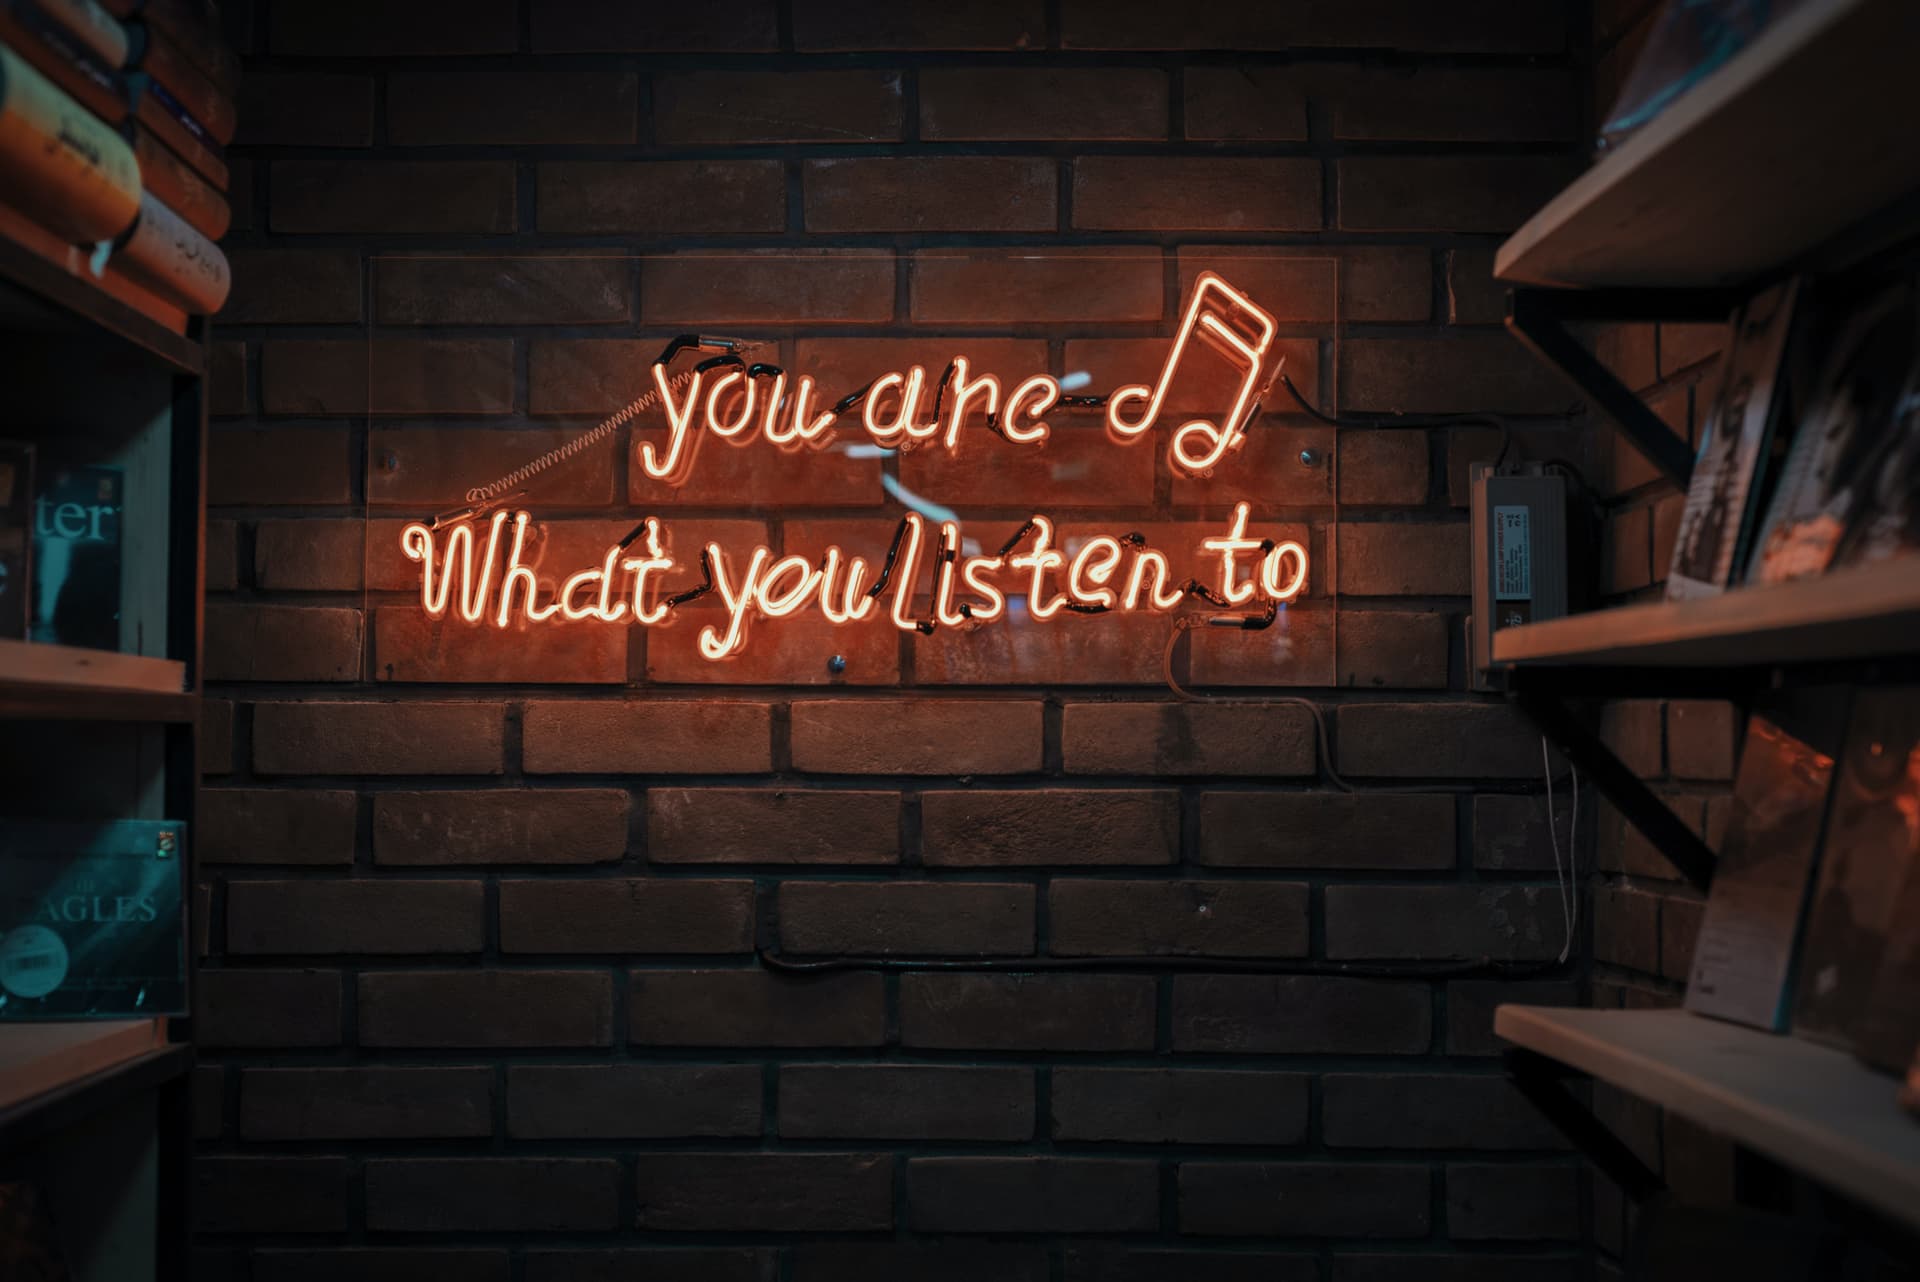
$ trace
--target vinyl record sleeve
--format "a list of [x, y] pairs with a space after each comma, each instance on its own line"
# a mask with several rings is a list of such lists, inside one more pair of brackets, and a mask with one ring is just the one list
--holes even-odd
[[1916, 353], [1914, 364], [1897, 399], [1887, 431], [1888, 442], [1834, 558], [1836, 565], [1845, 566], [1882, 562], [1920, 551], [1920, 353]]
[[34, 506], [34, 611], [30, 634], [31, 640], [108, 650], [119, 650], [122, 558], [123, 477], [119, 469], [81, 466], [48, 470], [40, 479]]
[[183, 888], [184, 825], [173, 821], [117, 820], [96, 823], [0, 822], [0, 1021], [142, 1017], [186, 1013], [185, 902]]

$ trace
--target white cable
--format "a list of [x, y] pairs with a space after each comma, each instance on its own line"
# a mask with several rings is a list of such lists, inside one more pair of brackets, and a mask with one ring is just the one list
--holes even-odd
[[[1543, 768], [1546, 783], [1548, 827], [1557, 884], [1566, 931], [1558, 961], [1563, 964], [1568, 960], [1573, 942], [1576, 908], [1570, 874], [1563, 870], [1558, 842], [1549, 745], [1546, 736], [1541, 737]], [[1575, 844], [1570, 833], [1569, 864], [1575, 853]], [[1575, 787], [1575, 819], [1577, 824], [1577, 781]]]

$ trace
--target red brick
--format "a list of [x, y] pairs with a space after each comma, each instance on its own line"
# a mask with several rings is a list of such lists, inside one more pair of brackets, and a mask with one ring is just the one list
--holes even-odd
[[325, 1140], [488, 1137], [492, 1134], [493, 1071], [485, 1067], [379, 1067], [246, 1068], [240, 1072], [240, 1132], [248, 1140]]
[[368, 147], [373, 142], [374, 82], [371, 76], [316, 72], [255, 72], [245, 77], [239, 89], [237, 105], [238, 128], [233, 141], [237, 146]]
[[582, 255], [386, 256], [373, 261], [373, 293], [376, 320], [386, 325], [586, 325], [625, 322], [634, 319], [634, 262], [614, 255]]
[[[367, 487], [369, 502], [432, 509], [458, 505], [470, 487], [484, 484], [575, 438], [578, 429], [395, 429], [376, 427], [369, 432]], [[613, 447], [603, 445], [571, 457], [564, 466], [553, 468], [521, 485], [526, 495], [516, 502], [531, 505], [604, 505], [613, 501]]]
[[1084, 790], [1054, 788], [1018, 791], [992, 790], [935, 791], [922, 794], [923, 861], [934, 866], [1129, 865], [1173, 863], [1178, 845], [1178, 795], [1170, 789]]
[[776, 0], [743, 0], [724, 9], [689, 6], [667, 7], [631, 4], [626, 0], [543, 0], [530, 11], [533, 51], [591, 53], [693, 51], [733, 52], [772, 50], [777, 46]]
[[[712, 614], [689, 612], [676, 627], [652, 630], [647, 639], [647, 675], [650, 682], [732, 685], [849, 686], [891, 685], [899, 680], [899, 632], [878, 619], [866, 625], [839, 626], [812, 612], [777, 620], [756, 620], [746, 651], [720, 663], [707, 660], [696, 650], [696, 634]], [[843, 670], [835, 672], [831, 663], [836, 657], [844, 661]]]
[[1431, 524], [1342, 522], [1338, 530], [1340, 592], [1360, 596], [1401, 595], [1433, 596], [1470, 594], [1471, 558], [1468, 545], [1469, 527], [1463, 523]]
[[401, 683], [486, 683], [619, 684], [626, 681], [628, 629], [589, 620], [570, 623], [559, 621], [497, 628], [488, 623], [468, 624], [455, 617], [432, 618], [422, 609], [407, 607], [383, 607], [375, 612], [372, 670], [375, 681]]
[[1643, 778], [1657, 778], [1664, 773], [1663, 748], [1664, 702], [1656, 699], [1623, 699], [1608, 701], [1600, 710], [1599, 729], [1603, 741], [1621, 760], [1622, 764]]
[[1312, 231], [1322, 227], [1320, 162], [1293, 158], [1093, 156], [1073, 161], [1073, 226], [1080, 229], [1128, 230]]
[[[1186, 410], [1217, 417], [1232, 405], [1245, 371], [1236, 363], [1210, 358], [1183, 363], [1179, 377], [1167, 389], [1161, 410], [1165, 420], [1158, 430], [1118, 448], [1150, 454], [1165, 453], [1164, 438], [1179, 421], [1175, 416]], [[1102, 394], [1126, 383], [1156, 382], [1170, 345], [1166, 338], [1070, 339], [1065, 346], [1065, 368], [1074, 373], [1085, 372], [1091, 376], [1091, 390]], [[1288, 376], [1310, 403], [1319, 401], [1317, 340], [1280, 338], [1275, 341], [1274, 353], [1284, 360]], [[1239, 470], [1245, 465], [1229, 456], [1225, 470]], [[1276, 395], [1284, 400], [1287, 395], [1282, 388]], [[1108, 437], [1108, 450], [1117, 448]]]
[[622, 408], [652, 389], [651, 364], [663, 345], [658, 339], [535, 339], [530, 343], [529, 374], [529, 413], [535, 415], [574, 415], [607, 414]]
[[451, 1276], [466, 1282], [509, 1282], [509, 1259], [505, 1249], [314, 1248], [310, 1249], [262, 1249], [251, 1252], [251, 1282], [374, 1282], [409, 1282], [423, 1276]]
[[[1554, 872], [1556, 862], [1545, 797], [1537, 796], [1484, 795], [1473, 798], [1473, 845], [1475, 866], [1484, 870]], [[1558, 799], [1556, 822], [1564, 828], [1568, 825], [1567, 797], [1563, 792]], [[1568, 858], [1568, 847], [1562, 846], [1559, 860]]]
[[299, 57], [385, 57], [392, 56], [513, 53], [518, 44], [516, 6], [509, 0], [418, 0], [399, 13], [376, 0], [292, 0], [275, 10], [271, 27], [271, 52]]
[[648, 258], [642, 262], [642, 319], [647, 323], [717, 323], [846, 324], [887, 321], [893, 316], [895, 270], [891, 251], [866, 249], [806, 250], [704, 250]]
[[233, 773], [233, 704], [228, 700], [202, 697], [198, 729], [199, 745], [199, 764], [204, 775], [221, 775]]
[[360, 520], [270, 519], [257, 522], [254, 528], [253, 580], [262, 590], [349, 591], [360, 589], [364, 575], [366, 523]]
[[666, 145], [827, 142], [838, 145], [899, 140], [903, 135], [902, 76], [899, 71], [853, 69], [803, 72], [705, 71], [655, 76], [653, 86], [654, 141]]
[[1614, 513], [1607, 517], [1603, 550], [1604, 590], [1610, 593], [1625, 593], [1649, 586], [1653, 582], [1651, 509], [1643, 505]]
[[999, 51], [1043, 48], [1046, 40], [1046, 21], [1040, 0], [979, 0], [960, 6], [922, 0], [796, 0], [793, 16], [794, 46], [803, 51], [886, 49], [971, 49]]
[[1049, 890], [1050, 953], [1057, 956], [1168, 956], [1301, 957], [1308, 953], [1309, 888], [1303, 883], [1226, 883], [1157, 881], [1055, 880]]
[[[1623, 432], [1615, 426], [1606, 429], [1605, 466], [1601, 469], [1597, 482], [1603, 493], [1613, 497], [1659, 481], [1663, 475], [1631, 443]], [[1664, 394], [1647, 398], [1647, 404], [1683, 444], [1689, 439], [1690, 396], [1688, 387], [1677, 387]]]
[[1350, 231], [1396, 230], [1462, 232], [1507, 232], [1517, 228], [1574, 176], [1577, 168], [1561, 157], [1450, 156], [1356, 156], [1338, 160], [1339, 228]]
[[203, 1233], [344, 1233], [348, 1227], [351, 1169], [345, 1157], [197, 1156], [193, 1161], [193, 1230]]
[[1430, 483], [1428, 438], [1423, 431], [1378, 431], [1341, 432], [1339, 439], [1338, 487], [1340, 503], [1384, 506], [1422, 506], [1428, 499]]
[[1159, 1224], [1159, 1171], [1150, 1161], [1059, 1157], [997, 1156], [993, 1157], [918, 1157], [908, 1160], [907, 1195], [913, 1228], [920, 1232], [1013, 1233], [1109, 1233], [1152, 1230]]
[[1679, 527], [1685, 504], [1685, 496], [1675, 493], [1657, 499], [1652, 508], [1651, 558], [1654, 582], [1662, 582], [1668, 577], [1678, 539]]
[[1064, 706], [1062, 726], [1062, 752], [1067, 772], [1093, 774], [1291, 776], [1314, 774], [1317, 757], [1311, 717], [1301, 708], [1268, 704], [1074, 703]]
[[[762, 441], [740, 449], [718, 440], [695, 448], [689, 478], [671, 488], [646, 476], [643, 467], [630, 468], [629, 501], [645, 508], [685, 506], [721, 508], [730, 512], [770, 515], [769, 509], [878, 506], [887, 497], [881, 483], [882, 461], [878, 456], [857, 458], [842, 450], [830, 449], [787, 455], [773, 454]], [[666, 434], [649, 431], [636, 436], [636, 446], [644, 440], [662, 449]], [[739, 558], [749, 555], [748, 548], [723, 548]], [[688, 565], [697, 564], [697, 552], [681, 553]]]
[[1550, 1006], [1572, 1006], [1584, 1004], [1578, 986], [1570, 981], [1456, 981], [1447, 985], [1447, 1030], [1445, 1050], [1448, 1054], [1487, 1056], [1498, 1055], [1508, 1044], [1493, 1032], [1494, 1011], [1499, 1004], [1510, 1003]]
[[1663, 378], [1704, 363], [1718, 356], [1727, 345], [1728, 325], [1721, 322], [1667, 323], [1658, 326], [1658, 373]]
[[228, 232], [251, 231], [255, 229], [255, 211], [257, 203], [255, 192], [254, 163], [249, 157], [229, 155], [227, 161], [230, 177], [227, 197], [231, 212]]
[[1576, 1240], [1580, 1236], [1579, 1193], [1580, 1181], [1578, 1168], [1568, 1165], [1527, 1164], [1523, 1165], [1456, 1163], [1446, 1167], [1447, 1225], [1449, 1236], [1457, 1240]]
[[1331, 1073], [1323, 1077], [1322, 1134], [1331, 1147], [1493, 1149], [1544, 1149], [1564, 1147], [1565, 1142], [1504, 1077], [1474, 1074], [1422, 1074], [1404, 1073]]
[[503, 880], [499, 885], [499, 946], [503, 953], [729, 954], [751, 952], [754, 934], [754, 890], [752, 882], [592, 878], [588, 880]]
[[662, 1046], [812, 1047], [876, 1047], [885, 1041], [884, 989], [881, 976], [873, 973], [847, 973], [797, 977], [751, 969], [715, 970], [634, 971], [631, 976], [628, 1017], [629, 1038], [635, 1045]]
[[357, 609], [248, 604], [209, 604], [205, 609], [205, 676], [214, 681], [345, 682], [360, 679], [363, 614]]
[[831, 791], [724, 788], [653, 788], [648, 791], [648, 853], [650, 861], [666, 863], [893, 864], [899, 860], [898, 793], [882, 791]]
[[806, 161], [803, 176], [805, 226], [812, 233], [879, 231], [1052, 231], [1057, 223], [1057, 165], [1050, 159], [1038, 157], [852, 157]]
[[529, 701], [523, 715], [523, 763], [528, 773], [712, 774], [764, 772], [771, 769], [771, 716], [768, 704], [731, 701], [670, 701], [631, 699], [617, 702], [567, 700]]
[[268, 969], [202, 969], [196, 973], [195, 1036], [200, 1045], [214, 1047], [329, 1047], [340, 1043], [342, 1002], [341, 972], [332, 970]]
[[1732, 779], [1740, 726], [1733, 706], [1723, 701], [1676, 700], [1668, 703], [1666, 727], [1668, 765], [1675, 779], [1722, 781]]
[[1504, 333], [1458, 333], [1436, 338], [1350, 338], [1339, 345], [1339, 382], [1344, 410], [1371, 413], [1495, 412], [1500, 413], [1560, 413], [1573, 403], [1576, 395], [1554, 374]]
[[1575, 1282], [1588, 1276], [1587, 1266], [1575, 1255], [1547, 1257], [1536, 1255], [1493, 1256], [1484, 1253], [1462, 1254], [1432, 1254], [1399, 1252], [1391, 1254], [1342, 1254], [1337, 1257], [1336, 1276], [1339, 1282]]
[[1172, 1046], [1176, 1051], [1237, 1054], [1417, 1054], [1429, 1049], [1431, 1000], [1425, 983], [1313, 976], [1182, 976], [1174, 980], [1172, 1000]]
[[1019, 250], [941, 248], [915, 251], [911, 259], [912, 319], [917, 323], [961, 322], [1004, 326], [1015, 320], [1025, 323], [1080, 321], [1160, 320], [1164, 312], [1163, 257], [1160, 251], [1136, 246], [1048, 247]]
[[1662, 899], [1660, 914], [1660, 974], [1663, 978], [1684, 983], [1689, 979], [1696, 942], [1706, 906], [1699, 900], [1670, 894]]
[[385, 236], [408, 233], [502, 233], [516, 230], [514, 166], [503, 161], [274, 160], [271, 165], [269, 223], [275, 233], [359, 233]]
[[329, 791], [210, 788], [201, 792], [195, 854], [202, 864], [346, 865], [353, 861], [358, 804], [356, 795], [348, 791]]
[[376, 864], [390, 865], [541, 864], [605, 863], [620, 860], [627, 848], [630, 796], [615, 789], [546, 789], [464, 790], [454, 791], [380, 791], [373, 797], [373, 850]]
[[1628, 388], [1637, 391], [1648, 387], [1656, 381], [1655, 326], [1649, 323], [1616, 324], [1608, 323], [1582, 327], [1597, 359]]
[[1026, 1141], [1034, 1137], [1035, 1095], [1032, 1071], [1026, 1068], [910, 1065], [786, 1065], [779, 1070], [778, 1109], [782, 1139], [936, 1140], [940, 1139]]
[[1439, 870], [1455, 866], [1453, 801], [1448, 796], [1388, 795], [1282, 792], [1209, 792], [1201, 796], [1198, 862], [1209, 866], [1232, 867]]
[[1547, 960], [1557, 956], [1566, 933], [1555, 893], [1551, 886], [1503, 886], [1482, 884], [1417, 886], [1367, 885], [1333, 886], [1325, 890], [1324, 907], [1327, 957], [1338, 959], [1501, 960]]
[[209, 433], [208, 460], [208, 505], [338, 505], [352, 501], [352, 477], [359, 472], [349, 432], [342, 428], [280, 428], [224, 429]]
[[[796, 339], [793, 372], [815, 377], [822, 399], [835, 400], [862, 388], [886, 372], [905, 372], [918, 363], [936, 385], [950, 359], [964, 354], [974, 372], [995, 374], [1008, 389], [1030, 375], [1048, 369], [1047, 345], [1044, 340], [991, 338], [964, 334], [948, 336], [897, 338], [804, 338]], [[842, 430], [850, 435], [864, 436], [856, 413], [843, 421]], [[972, 444], [974, 431], [985, 430], [978, 422], [965, 439]]]
[[1360, 69], [1343, 66], [1314, 76], [1314, 94], [1329, 103], [1332, 135], [1335, 139], [1364, 141], [1507, 142], [1571, 142], [1579, 127], [1579, 83], [1560, 69], [1489, 70], [1447, 67]]
[[806, 954], [1013, 956], [1032, 954], [1035, 940], [1035, 894], [1032, 886], [983, 883], [889, 883], [789, 881], [781, 886], [778, 904], [779, 936], [783, 951]]
[[680, 161], [560, 161], [540, 163], [537, 173], [538, 223], [542, 232], [571, 234], [700, 235], [777, 232], [785, 227], [785, 181], [781, 163], [775, 159]]
[[[1212, 270], [1249, 295], [1276, 320], [1306, 322], [1425, 322], [1432, 312], [1432, 267], [1430, 251], [1416, 247], [1386, 246], [1346, 246], [1273, 248], [1239, 245], [1183, 246], [1178, 251], [1182, 297], [1187, 297], [1200, 270]], [[1289, 365], [1290, 376], [1304, 372]]]
[[1493, 703], [1349, 704], [1338, 711], [1336, 750], [1339, 771], [1346, 776], [1533, 777], [1541, 773], [1540, 736], [1533, 726], [1512, 708]]
[[311, 702], [254, 704], [254, 768], [261, 774], [500, 774], [504, 768], [503, 711], [499, 705], [452, 703]]
[[363, 319], [361, 257], [355, 250], [233, 249], [226, 250], [235, 286], [220, 316], [224, 324], [357, 324]]
[[1509, 454], [1516, 450], [1521, 457], [1563, 457], [1578, 460], [1585, 456], [1588, 433], [1575, 419], [1565, 425], [1538, 428], [1516, 427], [1504, 434], [1496, 428], [1461, 428], [1448, 431], [1446, 467], [1448, 503], [1455, 508], [1467, 508], [1470, 500], [1469, 468], [1475, 463], [1491, 463], [1498, 456], [1504, 439], [1509, 442]]
[[942, 699], [885, 701], [797, 700], [791, 707], [792, 758], [795, 769], [811, 773], [852, 774], [968, 775], [1037, 772], [1041, 767], [1042, 705], [1037, 702]]
[[635, 142], [639, 95], [636, 76], [630, 72], [571, 70], [563, 72], [392, 72], [387, 77], [387, 141], [398, 146], [453, 144], [627, 144]]
[[1085, 1051], [1145, 1051], [1154, 1041], [1154, 981], [1147, 976], [1073, 975], [907, 974], [900, 981], [900, 1043], [907, 1047], [933, 1049]]
[[193, 1121], [193, 1138], [197, 1140], [217, 1140], [224, 1134], [224, 1100], [226, 1092], [226, 1071], [224, 1066], [195, 1065], [191, 1075], [191, 1110]]
[[808, 1232], [882, 1230], [892, 1228], [893, 1158], [883, 1154], [650, 1154], [637, 1159], [638, 1224], [645, 1231], [717, 1231]]
[[1430, 1228], [1431, 1178], [1425, 1165], [1318, 1162], [1186, 1162], [1178, 1167], [1179, 1221], [1182, 1233], [1210, 1235], [1271, 1235], [1386, 1238], [1426, 1237]]
[[1236, 1145], [1247, 1144], [1290, 1145], [1305, 1141], [1309, 1122], [1309, 1074], [1194, 1070], [1085, 1068], [1057, 1067], [1051, 1075], [1052, 1133], [1054, 1140]]
[[346, 416], [499, 415], [513, 409], [513, 344], [511, 340], [385, 339], [373, 342], [342, 340], [290, 340], [265, 343], [262, 350], [262, 395], [265, 413], [294, 416]]
[[362, 1047], [419, 1048], [454, 1047], [488, 1048], [606, 1047], [611, 1041], [612, 979], [605, 971], [447, 970], [449, 971], [363, 972], [358, 979], [359, 1040]]
[[1311, 1255], [1237, 1251], [1232, 1252], [1167, 1250], [1141, 1246], [1077, 1245], [1066, 1248], [1064, 1282], [1161, 1282], [1170, 1277], [1190, 1278], [1197, 1282], [1322, 1282], [1319, 1259]]
[[757, 1065], [621, 1064], [585, 1065], [514, 1065], [507, 1070], [508, 1134], [517, 1139], [649, 1139], [756, 1136], [761, 1132], [762, 1069]]
[[232, 880], [227, 889], [227, 949], [236, 955], [369, 953], [378, 954], [479, 953], [485, 936], [483, 885], [477, 881], [405, 881], [362, 879], [330, 881], [276, 881]]
[[457, 1158], [374, 1158], [365, 1163], [367, 1226], [374, 1231], [441, 1232], [480, 1232], [605, 1231], [620, 1226], [620, 1164], [604, 1158], [550, 1158], [463, 1157]]
[[1230, 505], [1244, 500], [1254, 505], [1256, 518], [1273, 506], [1331, 506], [1334, 501], [1334, 467], [1329, 464], [1336, 436], [1332, 429], [1303, 425], [1297, 420], [1261, 422], [1248, 432], [1239, 448], [1209, 477], [1175, 473], [1172, 494], [1176, 504], [1202, 505], [1215, 512], [1222, 527], [1230, 516]]
[[243, 416], [251, 412], [247, 380], [247, 344], [238, 342], [215, 341], [212, 345], [207, 376], [209, 413], [213, 417]]
[[1593, 949], [1595, 960], [1650, 974], [1658, 974], [1660, 967], [1660, 897], [1620, 887], [1604, 887], [1595, 889], [1593, 896]]
[[1386, 48], [1418, 52], [1553, 53], [1564, 48], [1568, 21], [1563, 10], [1522, 0], [1488, 0], [1467, 13], [1414, 0], [1321, 6], [1310, 9], [1236, 4], [1201, 10], [1172, 8], [1146, 0], [1067, 0], [1061, 18], [1065, 48], [1173, 50], [1289, 50], [1299, 48]]
[[1490, 249], [1455, 249], [1446, 255], [1447, 320], [1454, 325], [1502, 324], [1507, 313], [1507, 286], [1493, 278], [1494, 251]]
[[995, 140], [1090, 140], [1165, 139], [1168, 131], [1168, 84], [1165, 72], [1143, 68], [1080, 69], [928, 68], [919, 73], [921, 138], [944, 141]]
[[1185, 137], [1206, 141], [1307, 141], [1309, 137], [1305, 80], [1294, 67], [1188, 67], [1184, 72]]
[[1152, 502], [1156, 458], [1154, 449], [1137, 443], [1117, 448], [1104, 432], [1083, 426], [1054, 431], [1048, 440], [1036, 445], [1016, 445], [985, 434], [963, 442], [952, 454], [940, 449], [923, 449], [904, 456], [900, 462], [901, 483], [909, 490], [959, 507], [986, 506], [1025, 508], [1044, 513], [1070, 507], [1146, 506]]
[[1338, 684], [1344, 687], [1419, 689], [1442, 689], [1448, 685], [1449, 642], [1452, 620], [1443, 614], [1391, 611], [1350, 611], [1341, 613], [1337, 622]]
[[923, 685], [1011, 685], [1018, 686], [1141, 685], [1161, 687], [1164, 683], [1160, 658], [1169, 625], [1165, 618], [1147, 612], [1094, 617], [1062, 616], [1040, 624], [1015, 615], [1003, 623], [969, 632], [945, 629], [913, 641], [916, 680]]
[[[996, 1282], [1048, 1282], [1050, 1275], [1047, 1256], [1042, 1244], [1001, 1244], [944, 1238], [931, 1241], [864, 1242], [856, 1241], [795, 1245], [787, 1252], [793, 1262], [792, 1282], [840, 1282], [848, 1278], [912, 1278], [920, 1282], [974, 1282], [991, 1277]], [[744, 1277], [738, 1282], [759, 1282]]]

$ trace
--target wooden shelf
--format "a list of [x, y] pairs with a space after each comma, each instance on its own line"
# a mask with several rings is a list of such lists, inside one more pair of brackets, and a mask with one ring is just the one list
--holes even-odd
[[1634, 666], [1736, 668], [1910, 655], [1920, 652], [1920, 558], [1857, 567], [1794, 583], [1732, 589], [1718, 597], [1622, 607], [1505, 629], [1493, 634], [1493, 662], [1522, 667]]
[[201, 344], [160, 324], [90, 283], [0, 234], [0, 327], [46, 332], [84, 332], [91, 329], [105, 331], [179, 373], [197, 377], [205, 372], [205, 351]]
[[1734, 286], [1751, 281], [1792, 262], [1920, 188], [1920, 149], [1912, 145], [1910, 122], [1920, 118], [1920, 77], [1913, 74], [1913, 51], [1920, 46], [1920, 7], [1911, 0], [1806, 0], [1592, 167], [1515, 233], [1497, 253], [1496, 276], [1518, 284], [1588, 288], [1629, 287], [1670, 288]]
[[1792, 1037], [1761, 1032], [1676, 1010], [1644, 1011], [1596, 1010], [1501, 1005], [1495, 1013], [1495, 1032], [1506, 1040], [1563, 1063], [1667, 1109], [1850, 1195], [1907, 1225], [1920, 1226], [1920, 1120], [1903, 1113], [1896, 1101], [1899, 1083], [1864, 1066], [1848, 1054]]
[[15, 1142], [24, 1129], [42, 1130], [81, 1115], [125, 1091], [140, 1088], [182, 1071], [191, 1063], [191, 1048], [167, 1042], [167, 1023], [162, 1017], [149, 1019], [0, 1024], [0, 1137]]
[[200, 695], [186, 692], [170, 694], [107, 688], [0, 680], [0, 720], [89, 721], [160, 724], [191, 724], [198, 720]]
[[51, 698], [76, 689], [135, 696], [144, 695], [180, 696], [186, 689], [186, 666], [182, 661], [104, 650], [7, 639], [0, 641], [0, 688], [12, 692], [39, 690]]

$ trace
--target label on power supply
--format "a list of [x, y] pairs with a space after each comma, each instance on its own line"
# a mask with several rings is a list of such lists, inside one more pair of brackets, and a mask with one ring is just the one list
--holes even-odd
[[1496, 601], [1530, 600], [1533, 595], [1531, 575], [1530, 509], [1523, 505], [1495, 505], [1493, 509], [1493, 596]]

